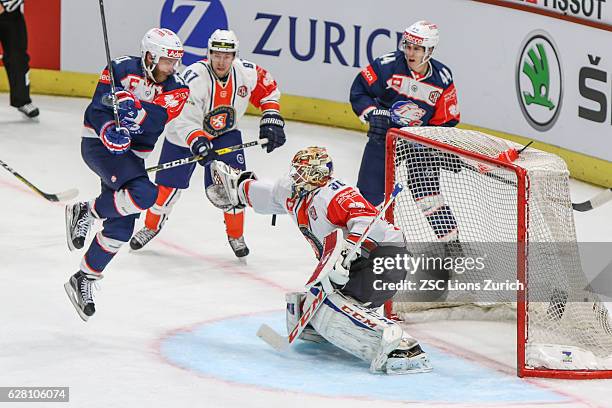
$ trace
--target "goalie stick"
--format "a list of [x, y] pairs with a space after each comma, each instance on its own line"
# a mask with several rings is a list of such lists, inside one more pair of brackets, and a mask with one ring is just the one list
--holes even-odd
[[78, 196], [78, 190], [73, 188], [62, 192], [53, 194], [44, 192], [30, 182], [10, 167], [4, 161], [0, 160], [0, 165], [29, 187], [31, 189], [39, 195], [49, 201], [54, 202], [67, 201], [72, 199]]
[[612, 200], [612, 187], [601, 192], [589, 200], [581, 203], [571, 203], [574, 210], [582, 212], [589, 211], [602, 205]]
[[[311, 293], [315, 294], [315, 298], [305, 307], [302, 315], [287, 337], [279, 334], [267, 324], [262, 324], [257, 332], [257, 336], [279, 352], [285, 351], [292, 345], [312, 319], [329, 294], [334, 290], [329, 279], [329, 274], [333, 268], [334, 264], [327, 261], [338, 259], [342, 250], [342, 245], [340, 237], [340, 230], [337, 229], [324, 238], [324, 249], [318, 265], [305, 286]], [[398, 183], [395, 187], [389, 199], [385, 205], [367, 226], [362, 235], [351, 251], [345, 258], [342, 266], [349, 267], [344, 262], [357, 252], [368, 235], [371, 227], [374, 223], [382, 218], [389, 207], [404, 187]]]
[[[156, 166], [150, 167], [145, 170], [148, 172], [155, 172], [179, 166], [191, 163], [200, 160], [206, 156], [196, 155], [187, 158], [179, 159], [173, 161], [160, 164]], [[253, 141], [222, 148], [215, 150], [216, 155], [222, 155], [230, 153], [239, 150], [258, 145], [265, 145], [269, 140], [264, 138]]]

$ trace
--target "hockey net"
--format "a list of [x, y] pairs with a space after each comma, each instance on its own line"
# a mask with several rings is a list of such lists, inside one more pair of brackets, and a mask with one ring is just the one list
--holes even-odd
[[480, 132], [451, 128], [421, 127], [389, 130], [387, 141], [386, 166], [386, 185], [387, 197], [398, 181], [406, 187], [386, 214], [387, 218], [402, 229], [414, 253], [424, 252], [421, 243], [435, 243], [454, 250], [444, 252], [458, 258], [481, 257], [487, 266], [481, 270], [473, 269], [460, 275], [454, 270], [447, 270], [446, 282], [482, 282], [488, 280], [520, 283], [514, 291], [486, 291], [464, 284], [465, 290], [449, 290], [449, 286], [424, 298], [412, 290], [399, 290], [385, 310], [406, 322], [452, 319], [471, 320], [517, 319], [517, 370], [519, 376], [578, 378], [612, 378], [612, 330], [607, 309], [591, 291], [581, 267], [569, 191], [569, 173], [563, 160], [552, 154], [529, 148], [516, 155], [523, 146]]

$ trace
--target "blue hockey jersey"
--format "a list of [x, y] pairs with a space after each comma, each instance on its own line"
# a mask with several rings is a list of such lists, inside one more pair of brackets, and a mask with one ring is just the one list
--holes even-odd
[[[130, 133], [132, 137], [131, 148], [132, 152], [144, 159], [153, 149], [158, 138], [163, 131], [166, 124], [180, 113], [189, 95], [189, 89], [176, 73], [160, 83], [155, 83], [146, 77], [140, 57], [126, 56], [113, 60], [113, 73], [116, 86], [132, 92], [140, 101], [145, 114], [141, 115], [137, 118], [138, 131]], [[112, 108], [102, 104], [101, 100], [103, 95], [111, 91], [109, 71], [106, 67], [101, 75], [91, 102], [85, 112], [83, 137], [94, 138], [99, 138], [100, 131], [110, 122], [114, 121]]]
[[350, 89], [350, 101], [354, 112], [359, 116], [362, 121], [369, 112], [378, 107], [390, 109], [393, 122], [398, 126], [455, 126], [460, 120], [456, 91], [450, 69], [435, 59], [431, 59], [427, 62], [429, 66], [427, 74], [420, 78], [412, 73], [402, 51], [396, 51], [377, 58], [373, 63], [362, 70], [355, 79]]

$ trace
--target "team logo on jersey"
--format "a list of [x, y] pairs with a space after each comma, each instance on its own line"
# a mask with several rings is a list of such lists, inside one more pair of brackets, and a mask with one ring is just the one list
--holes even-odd
[[184, 50], [183, 61], [184, 65], [189, 65], [201, 59], [207, 55], [207, 40], [216, 29], [226, 29], [229, 27], [227, 14], [222, 4], [221, 0], [166, 0], [161, 10], [160, 25], [163, 28], [167, 28], [175, 32], [183, 41]]
[[289, 212], [292, 212], [295, 205], [295, 200], [290, 198], [289, 197], [286, 201], [286, 207]]
[[519, 104], [522, 112], [528, 123], [535, 129], [539, 131], [546, 131], [552, 128], [558, 118], [561, 108], [563, 92], [563, 77], [560, 58], [557, 48], [549, 35], [540, 29], [530, 33], [523, 42], [517, 62], [516, 71], [516, 87]]
[[248, 90], [246, 86], [242, 85], [238, 87], [237, 92], [238, 96], [243, 97], [243, 98], [247, 96], [248, 92]]
[[215, 137], [217, 137], [233, 128], [235, 123], [235, 111], [233, 107], [224, 105], [216, 108], [206, 114], [203, 121], [203, 130]]
[[394, 123], [401, 126], [421, 126], [424, 122], [420, 119], [426, 114], [426, 110], [421, 108], [415, 103], [411, 101], [397, 101], [392, 106], [390, 110], [391, 112], [391, 118]]
[[434, 91], [429, 94], [429, 100], [432, 104], [436, 104], [441, 95], [442, 94], [438, 91]]

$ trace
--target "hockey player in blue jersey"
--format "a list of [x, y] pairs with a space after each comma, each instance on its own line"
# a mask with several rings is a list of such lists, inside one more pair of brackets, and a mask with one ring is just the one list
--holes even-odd
[[165, 125], [180, 113], [189, 95], [189, 89], [175, 73], [183, 53], [183, 46], [177, 35], [170, 30], [154, 28], [148, 31], [142, 40], [140, 57], [128, 56], [117, 58], [112, 63], [112, 72], [117, 89], [116, 94], [120, 124], [116, 129], [112, 105], [110, 73], [108, 67], [103, 70], [91, 102], [85, 111], [84, 126], [81, 143], [81, 153], [85, 163], [101, 178], [101, 194], [90, 201], [80, 202], [66, 206], [66, 222], [67, 242], [70, 250], [83, 248], [89, 230], [95, 218], [103, 220], [103, 230], [97, 233], [81, 261], [79, 271], [63, 286], [81, 318], [85, 321], [95, 313], [92, 285], [97, 280], [102, 278], [102, 273], [122, 245], [131, 238], [135, 222], [140, 212], [154, 205], [158, 191], [157, 186], [148, 179], [143, 160], [152, 150]]
[[[439, 41], [439, 33], [436, 25], [425, 21], [419, 21], [407, 28], [404, 32], [397, 51], [383, 55], [361, 71], [354, 80], [350, 92], [350, 100], [353, 110], [361, 120], [369, 124], [368, 139], [363, 156], [357, 186], [364, 197], [374, 205], [382, 204], [384, 198], [385, 176], [385, 142], [388, 129], [410, 126], [456, 126], [460, 119], [456, 91], [450, 69], [431, 57]], [[419, 159], [408, 159], [405, 164], [408, 171], [409, 187], [413, 198], [426, 217], [440, 242], [455, 242], [457, 238], [457, 224], [450, 208], [445, 202], [439, 188], [440, 166], [427, 159], [428, 151], [416, 143], [411, 149], [421, 149], [420, 153], [408, 155]], [[454, 167], [449, 171], [459, 171], [461, 167]]]

